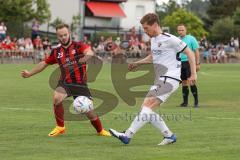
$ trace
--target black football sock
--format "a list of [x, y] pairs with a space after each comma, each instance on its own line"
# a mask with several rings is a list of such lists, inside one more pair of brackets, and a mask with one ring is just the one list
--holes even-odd
[[183, 101], [184, 104], [188, 104], [188, 100], [189, 90], [188, 86], [182, 86], [182, 89]]
[[194, 104], [198, 104], [198, 93], [197, 86], [195, 85], [191, 86], [190, 86], [192, 94], [194, 98]]

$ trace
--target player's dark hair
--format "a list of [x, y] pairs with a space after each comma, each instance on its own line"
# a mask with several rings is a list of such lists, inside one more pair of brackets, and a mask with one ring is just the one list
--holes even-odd
[[149, 13], [145, 15], [145, 17], [144, 15], [140, 21], [141, 24], [143, 24], [147, 23], [147, 25], [152, 25], [156, 22], [160, 27], [160, 23], [158, 15], [154, 13]]
[[177, 27], [180, 26], [185, 26], [183, 27], [187, 28], [185, 24], [184, 23], [180, 23], [180, 25], [179, 23]]
[[65, 28], [69, 29], [69, 26], [67, 24], [63, 23], [59, 24], [56, 26], [56, 31], [60, 29]]

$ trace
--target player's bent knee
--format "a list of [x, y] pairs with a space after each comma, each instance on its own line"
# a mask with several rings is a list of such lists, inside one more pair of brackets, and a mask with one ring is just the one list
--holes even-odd
[[144, 100], [143, 105], [150, 108], [154, 108], [158, 106], [161, 102], [158, 98], [154, 97], [149, 97]]
[[53, 100], [54, 105], [60, 105], [58, 104], [62, 103], [63, 99], [61, 95], [54, 95]]

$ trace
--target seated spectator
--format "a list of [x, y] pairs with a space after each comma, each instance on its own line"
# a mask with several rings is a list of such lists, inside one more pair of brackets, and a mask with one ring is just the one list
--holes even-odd
[[40, 37], [41, 36], [37, 36], [34, 40], [33, 42], [34, 48], [40, 50], [42, 47], [42, 41]]
[[47, 50], [51, 48], [51, 44], [48, 38], [49, 37], [45, 37], [42, 43], [44, 51], [45, 50]]
[[121, 42], [120, 37], [117, 37], [115, 41], [115, 45], [116, 44], [119, 46]]
[[93, 50], [96, 54], [97, 55], [103, 58], [105, 57], [105, 52], [106, 54], [105, 47], [104, 43], [98, 43], [100, 44], [95, 44], [93, 48]]
[[210, 52], [210, 48], [209, 44], [206, 44], [203, 48], [202, 46], [203, 52], [203, 59], [205, 63], [209, 63]]
[[217, 63], [218, 59], [217, 54], [217, 49], [214, 47], [212, 47], [211, 50], [211, 63]]
[[218, 62], [221, 63], [226, 63], [227, 62], [227, 58], [228, 58], [225, 51], [224, 46], [225, 45], [221, 45], [218, 50], [217, 56], [218, 58]]
[[106, 49], [104, 49], [112, 54], [112, 63], [114, 63], [121, 64], [126, 63], [127, 58], [125, 50], [125, 45], [121, 43], [122, 44], [118, 45], [117, 44], [113, 42], [110, 42], [106, 44]]
[[131, 57], [136, 58], [140, 58], [141, 52], [140, 48], [140, 44], [138, 38], [131, 37], [130, 42], [129, 40], [130, 46], [131, 46], [129, 50], [130, 56]]

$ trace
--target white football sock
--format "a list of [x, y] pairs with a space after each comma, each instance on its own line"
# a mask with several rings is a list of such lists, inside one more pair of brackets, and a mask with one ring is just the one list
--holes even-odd
[[140, 112], [135, 118], [128, 129], [127, 129], [125, 133], [128, 138], [132, 138], [135, 133], [148, 122], [150, 121], [150, 116], [152, 112], [152, 110], [148, 107], [143, 106], [141, 111]]
[[150, 123], [156, 128], [161, 131], [161, 132], [164, 137], [171, 137], [173, 133], [169, 130], [169, 129], [160, 115], [152, 111], [150, 119]]

